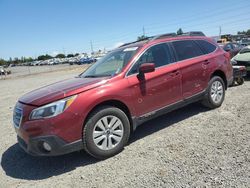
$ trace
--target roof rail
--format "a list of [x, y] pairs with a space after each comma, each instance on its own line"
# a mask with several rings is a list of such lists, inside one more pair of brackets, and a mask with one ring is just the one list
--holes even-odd
[[145, 37], [145, 38], [131, 42], [123, 44], [120, 46], [118, 47], [122, 47], [125, 46], [139, 42], [149, 40], [153, 37]]
[[144, 39], [134, 41], [132, 42], [126, 43], [118, 47], [128, 46], [126, 45], [128, 45], [143, 41], [152, 41], [157, 39], [161, 39], [171, 37], [189, 36], [205, 36], [205, 34], [203, 32], [199, 31], [189, 31], [191, 32], [187, 32], [180, 35], [178, 35], [175, 33], [169, 33], [157, 35], [143, 38]]
[[199, 31], [189, 31], [191, 32], [182, 33], [184, 34], [180, 35], [181, 36], [205, 36], [205, 34], [203, 32]]
[[162, 34], [154, 36], [153, 36], [151, 40], [162, 39], [163, 38], [172, 37], [176, 37], [177, 36], [176, 33], [165, 33], [167, 34]]
[[126, 43], [118, 47], [121, 47], [132, 44], [139, 42], [149, 40], [147, 41], [151, 41], [153, 40], [165, 38], [170, 37], [175, 37], [177, 36], [176, 33], [165, 33], [167, 34], [162, 34], [148, 37], [142, 38], [144, 39], [134, 41], [132, 42]]

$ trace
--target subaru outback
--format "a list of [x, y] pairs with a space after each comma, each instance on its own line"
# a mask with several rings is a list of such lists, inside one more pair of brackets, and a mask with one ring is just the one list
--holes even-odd
[[233, 79], [232, 67], [230, 63], [230, 55], [219, 47], [213, 40], [204, 36], [185, 36], [159, 35], [144, 40], [125, 44], [112, 51], [92, 65], [77, 77], [46, 86], [26, 94], [19, 99], [14, 109], [13, 120], [19, 145], [29, 154], [39, 156], [51, 156], [60, 155], [83, 149], [91, 155], [101, 159], [110, 157], [122, 151], [124, 147], [128, 142], [130, 136], [135, 130], [137, 126], [148, 120], [191, 103], [201, 101], [205, 106], [213, 109], [221, 106], [225, 96], [225, 91]]

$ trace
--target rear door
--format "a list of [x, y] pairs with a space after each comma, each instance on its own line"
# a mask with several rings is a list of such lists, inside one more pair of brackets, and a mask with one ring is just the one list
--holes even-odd
[[[181, 88], [181, 75], [179, 69], [178, 64], [174, 63], [175, 61], [171, 50], [168, 44], [163, 43], [153, 46], [148, 49], [142, 54], [138, 60], [132, 67], [128, 73], [127, 78], [132, 91], [134, 92], [134, 99], [133, 97], [135, 107], [138, 114], [137, 115], [139, 116], [159, 109], [182, 99]], [[141, 80], [137, 77], [138, 73], [138, 69], [141, 64], [150, 62], [154, 63], [156, 68], [154, 72], [148, 73], [145, 74], [145, 79]]]
[[206, 88], [207, 84], [207, 80], [208, 74], [207, 70], [210, 62], [209, 61], [202, 50], [197, 43], [196, 43], [192, 40], [183, 40], [179, 41], [173, 41], [172, 44], [175, 50], [177, 58], [178, 58], [178, 64], [181, 72], [182, 78], [182, 94], [184, 99], [188, 98], [203, 91]]

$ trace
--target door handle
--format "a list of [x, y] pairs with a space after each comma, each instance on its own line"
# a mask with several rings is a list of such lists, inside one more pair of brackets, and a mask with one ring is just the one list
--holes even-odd
[[180, 71], [179, 70], [175, 70], [171, 72], [170, 75], [171, 76], [173, 77], [179, 75]]
[[209, 60], [205, 60], [203, 63], [205, 65], [207, 65], [211, 62]]

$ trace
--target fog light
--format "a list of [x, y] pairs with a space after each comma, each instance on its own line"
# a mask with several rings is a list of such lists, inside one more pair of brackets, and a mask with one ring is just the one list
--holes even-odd
[[46, 151], [50, 152], [51, 151], [51, 147], [47, 142], [43, 142], [43, 147]]

